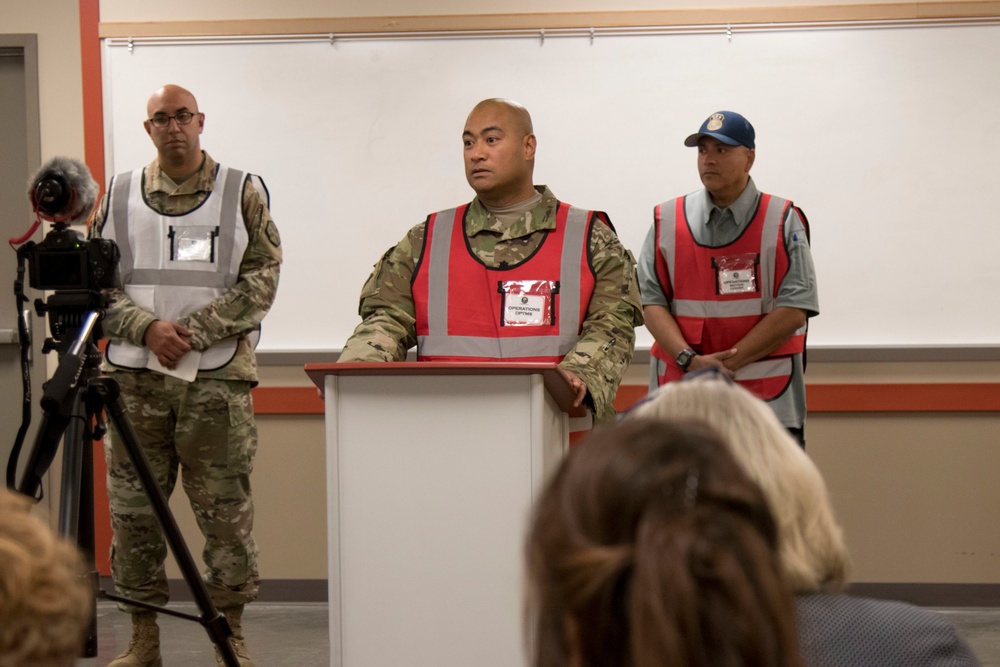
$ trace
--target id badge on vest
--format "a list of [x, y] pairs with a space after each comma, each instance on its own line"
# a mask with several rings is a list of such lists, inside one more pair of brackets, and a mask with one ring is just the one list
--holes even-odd
[[216, 257], [216, 239], [219, 234], [219, 226], [193, 226], [175, 227], [171, 226], [168, 234], [170, 241], [170, 261], [197, 262], [214, 262]]
[[753, 253], [714, 257], [712, 261], [716, 274], [716, 293], [720, 295], [750, 293], [755, 293], [759, 291], [758, 273], [759, 269], [759, 254]]
[[498, 290], [501, 295], [500, 310], [500, 326], [546, 326], [555, 324], [554, 296], [559, 290], [559, 281], [529, 280], [516, 280], [514, 281], [498, 281]]

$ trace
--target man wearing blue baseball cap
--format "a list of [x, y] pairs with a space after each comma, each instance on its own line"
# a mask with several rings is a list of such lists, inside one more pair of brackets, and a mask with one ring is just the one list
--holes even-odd
[[651, 389], [682, 378], [689, 372], [713, 367], [768, 402], [784, 425], [804, 445], [805, 400], [804, 353], [808, 319], [819, 313], [815, 270], [809, 246], [807, 219], [790, 200], [759, 192], [749, 174], [755, 158], [755, 133], [752, 125], [738, 112], [720, 111], [712, 114], [684, 143], [698, 149], [698, 170], [704, 189], [660, 204], [654, 208], [654, 222], [643, 245], [638, 268], [645, 323], [656, 340], [651, 350]]

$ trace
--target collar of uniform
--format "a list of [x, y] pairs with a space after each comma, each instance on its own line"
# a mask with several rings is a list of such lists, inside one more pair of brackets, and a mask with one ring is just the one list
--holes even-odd
[[737, 225], [742, 226], [748, 223], [755, 212], [759, 193], [751, 177], [744, 190], [737, 199], [730, 207], [733, 213]]
[[[749, 221], [755, 211], [759, 193], [751, 177], [746, 186], [739, 196], [728, 208], [733, 213], [733, 221], [737, 227], [741, 227]], [[723, 210], [714, 205], [708, 192], [703, 190], [705, 203], [705, 218], [704, 223], [707, 223], [713, 210]]]
[[507, 238], [518, 238], [529, 235], [540, 230], [551, 230], [556, 228], [556, 213], [558, 202], [551, 190], [545, 185], [534, 185], [535, 189], [542, 194], [542, 200], [527, 214], [518, 220], [508, 223], [504, 223], [495, 218], [482, 204], [476, 197], [470, 205], [465, 222], [465, 232], [468, 238], [485, 231], [495, 233]]
[[[733, 212], [733, 220], [738, 228], [748, 223], [757, 209], [757, 198], [761, 196], [752, 178], [747, 181], [747, 185], [733, 203], [729, 205], [729, 210]], [[693, 224], [707, 225], [713, 210], [722, 210], [712, 202], [712, 196], [708, 194], [708, 190], [703, 189], [690, 196], [686, 208], [688, 218]]]
[[213, 191], [218, 165], [208, 153], [203, 151], [203, 163], [196, 173], [175, 188], [171, 186], [172, 180], [162, 172], [157, 159], [147, 166], [145, 173], [145, 190], [147, 195], [160, 192], [171, 196]]

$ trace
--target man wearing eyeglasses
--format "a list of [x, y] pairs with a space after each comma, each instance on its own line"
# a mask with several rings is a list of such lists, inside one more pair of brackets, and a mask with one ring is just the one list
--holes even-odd
[[698, 149], [697, 165], [704, 189], [658, 205], [640, 256], [638, 268], [645, 323], [656, 340], [651, 350], [651, 389], [684, 377], [686, 373], [713, 367], [768, 402], [786, 428], [804, 446], [805, 399], [804, 352], [808, 318], [819, 313], [816, 281], [805, 216], [791, 201], [758, 191], [749, 173], [755, 159], [755, 129], [742, 115], [727, 110], [712, 114], [684, 144]]
[[[258, 441], [250, 390], [258, 381], [253, 350], [259, 325], [275, 298], [282, 255], [279, 235], [269, 212], [266, 189], [258, 178], [216, 162], [199, 146], [206, 119], [192, 93], [178, 86], [166, 85], [149, 98], [144, 126], [158, 153], [147, 167], [115, 176], [92, 222], [89, 233], [116, 240], [122, 252], [120, 270], [123, 288], [114, 292], [114, 302], [102, 324], [109, 341], [104, 369], [118, 380], [130, 420], [164, 493], [169, 496], [182, 469], [184, 487], [204, 538], [205, 581], [215, 606], [224, 613], [235, 633], [231, 640], [241, 667], [252, 666], [241, 632], [243, 605], [256, 599], [259, 583], [256, 544], [252, 536], [253, 508], [249, 480]], [[165, 541], [117, 433], [112, 428], [105, 442], [113, 532], [112, 572], [117, 590], [124, 597], [159, 606], [167, 603], [168, 591], [164, 567]], [[132, 614], [133, 635], [127, 651], [109, 663], [109, 667], [137, 667], [161, 665], [156, 613], [123, 604], [121, 609]]]

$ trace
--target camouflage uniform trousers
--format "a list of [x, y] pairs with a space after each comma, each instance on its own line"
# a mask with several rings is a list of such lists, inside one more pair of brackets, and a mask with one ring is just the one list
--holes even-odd
[[[175, 486], [180, 469], [183, 487], [205, 540], [203, 559], [207, 567], [203, 577], [216, 608], [226, 608], [254, 601], [259, 588], [258, 551], [252, 533], [254, 511], [249, 480], [258, 443], [249, 381], [198, 379], [191, 383], [153, 372], [114, 372], [126, 409], [159, 486], [169, 499]], [[112, 574], [118, 592], [122, 596], [157, 605], [167, 603], [168, 589], [164, 565], [167, 547], [158, 522], [133, 465], [116, 430], [112, 426], [105, 442], [113, 536], [111, 551]], [[128, 605], [119, 605], [124, 612], [140, 611]]]

